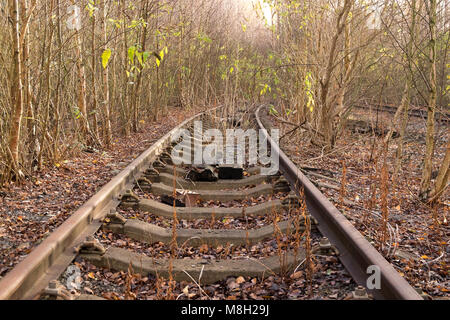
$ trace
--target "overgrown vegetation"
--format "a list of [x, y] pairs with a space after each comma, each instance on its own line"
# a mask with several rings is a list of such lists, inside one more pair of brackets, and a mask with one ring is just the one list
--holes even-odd
[[195, 106], [213, 106], [224, 104], [230, 113], [256, 102], [267, 102], [281, 106], [279, 117], [307, 130], [311, 142], [331, 151], [340, 137], [354, 106], [385, 104], [397, 106], [397, 111], [385, 139], [386, 144], [393, 143], [393, 131], [400, 135], [396, 140], [398, 164], [402, 160], [403, 137], [408, 118], [408, 110], [420, 105], [427, 110], [427, 130], [420, 197], [424, 200], [437, 200], [449, 182], [450, 146], [439, 168], [432, 167], [436, 137], [446, 128], [436, 125], [435, 115], [448, 109], [449, 73], [448, 54], [449, 32], [448, 4], [442, 0], [368, 0], [319, 0], [315, 1], [295, 0], [118, 0], [90, 0], [80, 1], [58, 0], [10, 0], [0, 3], [0, 57], [3, 67], [0, 71], [0, 184], [33, 177], [36, 172], [82, 150], [112, 149], [115, 136], [139, 131], [147, 121], [157, 119], [175, 107], [189, 109]]

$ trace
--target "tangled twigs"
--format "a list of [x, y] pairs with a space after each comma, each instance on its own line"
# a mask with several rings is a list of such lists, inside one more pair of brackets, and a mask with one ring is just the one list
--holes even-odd
[[305, 198], [304, 189], [302, 188], [300, 192], [301, 210], [305, 223], [305, 230], [304, 234], [305, 242], [305, 251], [306, 275], [308, 283], [309, 291], [309, 297], [311, 297], [313, 293], [312, 290], [312, 281], [314, 270], [313, 255], [311, 243], [311, 224], [310, 217], [307, 213], [307, 210]]
[[279, 258], [280, 264], [281, 276], [285, 276], [286, 274], [286, 262], [287, 256], [283, 249], [283, 244], [282, 237], [283, 239], [283, 234], [280, 228], [279, 227], [278, 223], [280, 219], [278, 212], [272, 207], [273, 224], [274, 228], [274, 234], [277, 244], [278, 250], [277, 248], [277, 253]]
[[132, 266], [132, 262], [130, 261], [126, 278], [125, 289], [125, 300], [134, 300], [136, 299], [136, 295], [133, 291], [132, 293], [132, 284], [135, 277], [134, 271]]
[[387, 228], [389, 211], [388, 208], [388, 195], [389, 191], [388, 186], [388, 179], [389, 181], [388, 172], [386, 159], [387, 153], [387, 147], [384, 155], [384, 159], [381, 174], [381, 204], [382, 218], [382, 222], [381, 235], [382, 233], [381, 243], [382, 251], [387, 240], [388, 226]]
[[345, 161], [342, 161], [342, 175], [340, 193], [340, 200], [341, 208], [345, 207], [344, 206], [344, 201], [346, 194], [346, 168]]

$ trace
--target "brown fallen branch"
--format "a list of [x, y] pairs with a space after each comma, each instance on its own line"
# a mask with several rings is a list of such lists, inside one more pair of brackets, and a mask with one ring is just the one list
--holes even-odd
[[318, 178], [331, 181], [337, 183], [341, 183], [337, 179], [327, 176], [312, 172], [309, 172], [305, 170], [302, 170], [303, 173], [308, 176], [312, 176]]
[[328, 174], [335, 176], [333, 175], [337, 175], [337, 173], [333, 171], [327, 169], [319, 168], [308, 166], [301, 166], [301, 169], [307, 171], [320, 171], [330, 173]]
[[323, 138], [325, 135], [321, 132], [314, 128], [309, 124], [308, 125], [306, 120], [301, 124], [299, 125], [283, 119], [278, 117], [274, 116], [275, 119], [280, 122], [284, 124], [295, 126], [298, 126], [306, 130], [310, 130], [319, 135]]
[[311, 181], [312, 183], [318, 187], [339, 191], [342, 189], [339, 186], [326, 183], [319, 182], [313, 181]]
[[287, 136], [293, 133], [300, 128], [306, 124], [306, 119], [302, 124], [296, 125], [295, 128], [289, 131], [283, 135], [280, 139], [280, 141]]

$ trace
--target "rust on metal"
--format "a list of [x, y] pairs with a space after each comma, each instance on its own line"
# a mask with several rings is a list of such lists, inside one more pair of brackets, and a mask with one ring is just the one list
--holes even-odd
[[139, 197], [130, 189], [128, 189], [124, 194], [120, 196], [121, 203], [130, 204], [138, 204], [139, 202]]
[[103, 255], [106, 251], [106, 250], [103, 246], [99, 241], [99, 240], [94, 238], [93, 236], [90, 236], [86, 238], [86, 240], [82, 244], [75, 248], [75, 252], [79, 254], [98, 254]]
[[99, 221], [104, 218], [109, 210], [117, 205], [117, 196], [126, 189], [130, 188], [136, 177], [140, 176], [149, 164], [156, 160], [157, 156], [162, 153], [169, 144], [173, 133], [201, 115], [201, 113], [186, 120], [163, 137], [143, 153], [108, 183], [75, 212], [60, 226], [0, 281], [0, 300], [17, 299], [30, 299], [36, 297], [37, 293], [43, 291], [51, 280], [57, 278], [71, 262], [75, 256], [72, 249], [80, 244], [85, 237], [96, 232], [102, 225]]
[[352, 277], [359, 285], [366, 286], [367, 280], [371, 274], [367, 274], [367, 268], [371, 266], [378, 266], [381, 271], [381, 288], [368, 291], [377, 299], [422, 300], [422, 298], [394, 268], [361, 234], [341, 213], [309, 180], [284, 153], [269, 135], [260, 117], [261, 111], [267, 107], [263, 105], [259, 107], [255, 114], [258, 125], [269, 142], [271, 147], [271, 152], [279, 155], [279, 160], [280, 170], [292, 186], [300, 196], [300, 188], [303, 187], [307, 205], [309, 211], [317, 220], [319, 224], [318, 227], [322, 234], [326, 237], [336, 246], [339, 251], [339, 258]]
[[124, 225], [127, 221], [128, 220], [114, 209], [113, 208], [107, 216], [107, 224], [117, 224]]
[[69, 291], [65, 289], [65, 288], [60, 282], [56, 280], [51, 280], [47, 288], [45, 288], [44, 293], [44, 294], [49, 296], [51, 300], [61, 299], [64, 300], [74, 300], [75, 298]]

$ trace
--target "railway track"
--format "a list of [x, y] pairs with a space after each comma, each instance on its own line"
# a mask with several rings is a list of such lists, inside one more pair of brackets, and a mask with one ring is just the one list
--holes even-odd
[[[354, 105], [355, 108], [363, 110], [370, 110], [374, 112], [386, 112], [391, 114], [395, 114], [397, 110], [397, 106], [385, 104], [381, 105], [362, 105], [356, 104], [358, 105]], [[418, 118], [427, 119], [428, 115], [426, 108], [415, 107], [411, 107], [408, 111], [409, 116]], [[437, 111], [435, 115], [436, 121], [443, 123], [448, 123], [450, 118], [450, 114], [447, 112], [441, 112]]]
[[[306, 266], [308, 259], [311, 255], [338, 257], [355, 282], [351, 284], [350, 292], [358, 286], [353, 292], [354, 299], [403, 299], [423, 299], [364, 238], [295, 166], [278, 147], [265, 128], [262, 105], [252, 117], [240, 122], [251, 123], [270, 144], [270, 155], [279, 159], [279, 172], [263, 174], [268, 166], [195, 166], [174, 164], [178, 159], [171, 156], [173, 148], [183, 147], [184, 154], [195, 155], [196, 143], [207, 146], [210, 142], [202, 139], [194, 121], [201, 120], [203, 130], [216, 128], [224, 123], [217, 121], [216, 110], [209, 111], [185, 121], [151, 147], [106, 185], [36, 248], [0, 281], [0, 299], [96, 299], [102, 295], [101, 288], [91, 294], [75, 295], [68, 291], [64, 283], [70, 284], [70, 274], [81, 265], [97, 267], [97, 276], [89, 274], [91, 278], [102, 277], [113, 272], [139, 274], [146, 279], [170, 279], [179, 283], [192, 283], [200, 289], [202, 298], [208, 296], [201, 286], [212, 285], [216, 288], [226, 287], [229, 279], [245, 278], [262, 279], [272, 276], [287, 276]], [[381, 287], [365, 290], [368, 277], [367, 269], [375, 265], [380, 272]], [[171, 141], [171, 136], [184, 127], [194, 138], [193, 142]]]

